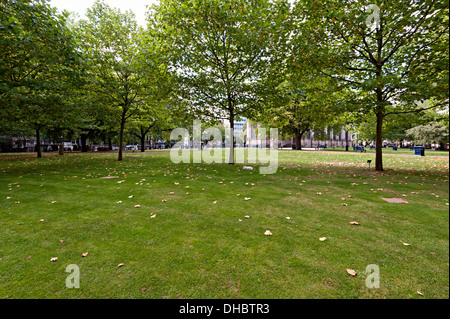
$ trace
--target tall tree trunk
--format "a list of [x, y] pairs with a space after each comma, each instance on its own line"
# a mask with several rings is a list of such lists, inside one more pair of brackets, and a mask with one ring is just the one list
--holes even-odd
[[348, 141], [349, 143], [348, 136], [349, 138], [348, 134], [349, 135], [348, 133], [350, 132], [346, 131], [345, 132], [346, 147], [346, 151], [349, 151], [349, 146]]
[[379, 111], [378, 111], [376, 115], [377, 119], [376, 141], [376, 158], [375, 169], [378, 171], [383, 171], [382, 147], [383, 137], [383, 120], [384, 116], [383, 112]]
[[228, 164], [234, 164], [234, 112], [232, 108], [230, 111], [230, 151]]
[[140, 129], [141, 133], [140, 137], [141, 145], [141, 152], [145, 152], [145, 139], [147, 132], [146, 132], [144, 127], [141, 126]]
[[87, 148], [87, 134], [81, 134], [80, 138], [81, 142], [81, 152], [83, 152], [83, 153], [88, 151]]
[[141, 141], [141, 152], [145, 152], [145, 135], [144, 135], [140, 137]]
[[108, 138], [108, 143], [109, 151], [112, 151], [113, 147], [112, 146], [112, 139], [110, 135]]
[[60, 156], [64, 155], [64, 136], [61, 136], [58, 149], [59, 155], [62, 155]]
[[39, 128], [37, 128], [36, 131], [36, 141], [37, 145], [36, 143], [37, 151], [37, 158], [42, 158], [42, 152], [41, 148], [40, 133]]
[[376, 89], [377, 100], [376, 113], [377, 124], [376, 125], [376, 160], [375, 167], [376, 171], [383, 171], [382, 145], [383, 139], [383, 124], [385, 108], [383, 104], [383, 92], [382, 87], [380, 83], [382, 78], [382, 51], [383, 45], [382, 36], [383, 32], [381, 23], [379, 29], [378, 27], [376, 31], [377, 47], [378, 48], [377, 53], [376, 74], [378, 82], [378, 85]]
[[304, 132], [297, 131], [296, 136], [296, 150], [302, 150], [302, 140], [304, 133]]
[[64, 143], [62, 140], [59, 144], [59, 146], [58, 151], [59, 149], [59, 155], [62, 155], [60, 156], [64, 155]]
[[121, 124], [120, 127], [120, 131], [119, 136], [120, 134], [119, 141], [119, 150], [118, 161], [122, 161], [123, 159], [123, 142], [124, 136], [125, 118], [125, 114], [122, 114]]

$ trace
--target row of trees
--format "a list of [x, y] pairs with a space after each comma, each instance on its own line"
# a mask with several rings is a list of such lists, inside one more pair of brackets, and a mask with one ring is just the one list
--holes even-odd
[[144, 143], [146, 135], [151, 131], [160, 132], [169, 128], [175, 111], [171, 112], [168, 100], [170, 78], [159, 58], [155, 42], [143, 28], [138, 26], [132, 12], [123, 13], [99, 1], [88, 11], [86, 20], [74, 20], [68, 12], [59, 13], [45, 0], [14, 0], [0, 2], [0, 48], [0, 115], [2, 119], [1, 132], [8, 135], [18, 131], [25, 135], [34, 130], [38, 146], [38, 157], [42, 157], [40, 143], [42, 131], [52, 139], [62, 141], [66, 138], [81, 137], [82, 150], [86, 151], [86, 138], [101, 137], [110, 141], [118, 135], [120, 161], [122, 154], [125, 126]]
[[[37, 137], [42, 130], [61, 135], [69, 130], [81, 132], [85, 136], [89, 130], [100, 129], [107, 135], [118, 133], [121, 161], [124, 131], [133, 123], [142, 139], [153, 129], [162, 130], [185, 124], [194, 117], [213, 122], [229, 120], [232, 131], [235, 119], [244, 116], [257, 122], [281, 128], [285, 136], [296, 136], [298, 146], [305, 132], [339, 124], [367, 126], [375, 130], [376, 152], [376, 170], [383, 170], [382, 153], [383, 130], [388, 123], [399, 122], [411, 115], [429, 110], [448, 114], [448, 1], [429, 0], [415, 1], [397, 0], [379, 1], [373, 6], [372, 1], [310, 0], [289, 1], [285, 0], [162, 0], [147, 11], [147, 28], [139, 27], [132, 12], [121, 12], [98, 0], [88, 12], [85, 20], [74, 20], [66, 13], [59, 14], [44, 0], [1, 0], [0, 41], [0, 93], [2, 128], [11, 127], [12, 123], [35, 130]], [[234, 161], [233, 143], [231, 143], [230, 164]]]

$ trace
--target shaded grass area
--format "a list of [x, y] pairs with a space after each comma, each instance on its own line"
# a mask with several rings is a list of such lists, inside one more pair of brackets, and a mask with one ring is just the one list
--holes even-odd
[[[415, 151], [410, 149], [411, 148], [398, 148], [395, 152], [392, 147], [382, 148], [384, 154], [410, 155], [413, 156], [415, 155]], [[425, 156], [444, 156], [448, 157], [449, 155], [449, 151], [437, 150], [425, 149]], [[325, 151], [345, 151], [345, 147], [334, 147], [336, 148], [331, 147], [324, 150]], [[366, 147], [364, 148], [366, 153], [376, 153], [375, 148], [371, 149], [369, 148], [371, 147]], [[352, 147], [349, 147], [349, 152], [355, 152]]]
[[[331, 152], [279, 151], [279, 170], [274, 175], [259, 175], [256, 164], [253, 171], [242, 170], [243, 164], [175, 164], [170, 161], [169, 152], [154, 151], [143, 154], [125, 153], [125, 162], [117, 162], [114, 153], [52, 155], [40, 160], [23, 154], [0, 156], [0, 298], [449, 298], [448, 157], [412, 157], [384, 155], [386, 172], [378, 173], [367, 167], [367, 159], [375, 159], [373, 154]], [[380, 267], [380, 289], [366, 288], [366, 266], [374, 263]], [[79, 289], [66, 289], [66, 266], [77, 264], [81, 272]], [[388, 204], [380, 197], [402, 197], [409, 204]], [[346, 274], [347, 267], [358, 272], [356, 278]], [[349, 225], [350, 221], [359, 221], [360, 226]], [[57, 262], [50, 262], [51, 257], [59, 257]], [[327, 241], [320, 242], [318, 237], [327, 237]], [[119, 178], [101, 179], [107, 175]], [[264, 236], [269, 229], [274, 235]]]

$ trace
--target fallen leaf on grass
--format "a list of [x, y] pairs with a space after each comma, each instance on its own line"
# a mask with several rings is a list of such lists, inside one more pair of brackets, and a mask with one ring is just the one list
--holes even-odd
[[361, 224], [355, 221], [353, 221], [349, 223], [352, 225], [359, 225]]
[[52, 257], [50, 261], [52, 262], [56, 262], [58, 259], [58, 257]]
[[217, 202], [217, 200], [212, 203], [214, 204], [218, 203]]
[[153, 214], [153, 216], [152, 214], [150, 218], [155, 218], [156, 216], [156, 214]]
[[86, 252], [81, 255], [82, 257], [86, 257], [88, 254], [88, 252]]
[[415, 292], [421, 296], [423, 296], [423, 293], [419, 291]]
[[251, 216], [248, 215], [244, 216], [246, 219], [249, 219], [250, 217]]
[[44, 219], [40, 219], [39, 222], [44, 222]]
[[119, 268], [125, 265], [121, 263], [120, 265], [119, 263], [117, 267]]
[[272, 232], [268, 230], [266, 230], [264, 234], [264, 235], [268, 236], [272, 236]]
[[142, 206], [140, 205], [135, 205], [134, 208], [140, 208]]
[[412, 245], [404, 242], [403, 242], [402, 241], [403, 245], [408, 246]]
[[319, 239], [320, 241], [324, 241], [327, 240], [327, 237], [320, 237]]
[[351, 269], [346, 269], [347, 273], [352, 276], [356, 276], [357, 275], [356, 271], [355, 271]]

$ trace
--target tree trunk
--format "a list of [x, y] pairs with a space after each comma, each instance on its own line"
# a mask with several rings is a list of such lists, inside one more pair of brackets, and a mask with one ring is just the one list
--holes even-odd
[[349, 147], [348, 140], [349, 142], [348, 137], [348, 131], [345, 131], [345, 135], [346, 145], [346, 151], [349, 151]]
[[230, 151], [228, 164], [234, 164], [234, 113], [232, 109], [230, 112]]
[[81, 142], [81, 152], [85, 152], [89, 151], [87, 149], [87, 135], [85, 134], [81, 134], [80, 138]]
[[58, 151], [59, 149], [59, 155], [62, 155], [60, 156], [64, 155], [64, 142], [61, 141], [59, 145]]
[[36, 129], [36, 141], [37, 145], [36, 143], [37, 151], [37, 158], [42, 158], [41, 142], [40, 139], [40, 133], [39, 129]]
[[375, 111], [377, 121], [376, 138], [376, 160], [375, 167], [376, 171], [383, 171], [382, 145], [383, 139], [383, 126], [384, 114], [385, 108], [383, 104], [383, 92], [381, 84], [382, 74], [382, 49], [383, 45], [382, 36], [383, 32], [381, 23], [381, 27], [376, 29], [376, 37], [378, 46], [378, 50], [376, 68], [376, 75], [378, 83], [376, 90], [377, 101], [376, 112]]
[[124, 134], [125, 120], [124, 113], [122, 116], [120, 128], [120, 131], [119, 136], [120, 134], [119, 141], [119, 150], [118, 161], [122, 161], [123, 159], [123, 144]]
[[296, 134], [296, 150], [302, 150], [302, 140], [304, 133], [305, 132], [299, 132], [299, 130]]
[[376, 141], [376, 160], [375, 167], [376, 171], [383, 171], [382, 149], [383, 135], [383, 130], [382, 132], [383, 126], [383, 118], [384, 116], [382, 112], [378, 111], [376, 115], [377, 119]]
[[140, 126], [140, 136], [139, 136], [141, 144], [141, 152], [145, 152], [145, 139], [147, 132], [143, 126]]
[[142, 135], [140, 139], [141, 141], [141, 152], [145, 152], [145, 135]]
[[108, 143], [109, 151], [112, 151], [113, 150], [112, 143], [112, 139], [110, 135], [108, 138]]

